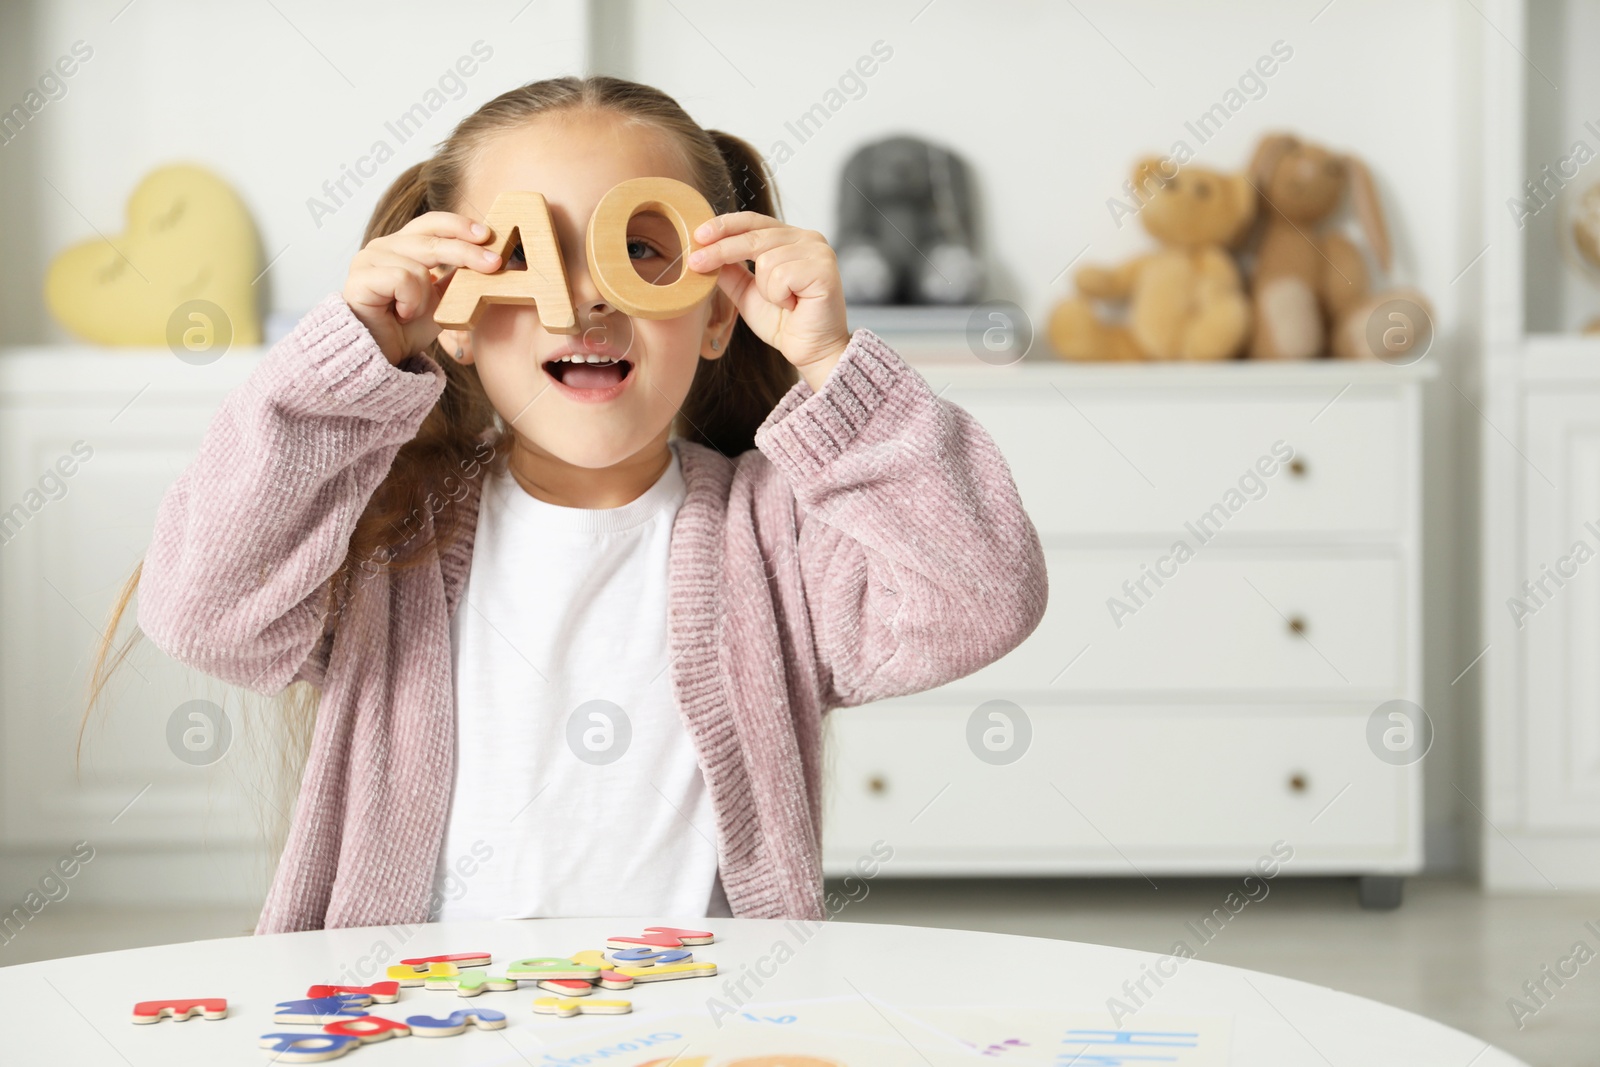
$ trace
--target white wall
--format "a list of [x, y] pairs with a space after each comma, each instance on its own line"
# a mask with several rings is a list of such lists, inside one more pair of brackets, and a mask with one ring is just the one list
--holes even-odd
[[[335, 217], [316, 228], [305, 204], [480, 38], [495, 54], [424, 131], [435, 141], [476, 104], [519, 82], [590, 67], [662, 86], [704, 125], [738, 133], [769, 153], [783, 139], [795, 153], [777, 172], [788, 221], [831, 233], [838, 169], [862, 142], [899, 131], [919, 134], [958, 150], [975, 168], [995, 282], [989, 295], [1013, 299], [1041, 320], [1068, 285], [1063, 269], [1087, 247], [1083, 261], [1115, 261], [1147, 245], [1136, 221], [1117, 226], [1106, 207], [1140, 154], [1167, 152], [1180, 137], [1196, 150], [1195, 165], [1241, 168], [1261, 132], [1282, 127], [1365, 158], [1378, 180], [1396, 245], [1395, 281], [1420, 285], [1436, 304], [1442, 375], [1429, 398], [1426, 705], [1440, 736], [1427, 768], [1431, 862], [1453, 862], [1463, 808], [1456, 788], [1477, 795], [1471, 768], [1471, 675], [1450, 684], [1473, 657], [1472, 524], [1463, 508], [1478, 417], [1455, 386], [1470, 396], [1477, 252], [1475, 49], [1483, 28], [1473, 7], [1448, 0], [1241, 0], [1200, 5], [1172, 0], [978, 3], [973, 0], [902, 0], [880, 4], [819, 0], [799, 8], [716, 0], [554, 2], [326, 4], [297, 0], [223, 6], [192, 0], [70, 0], [6, 7], [0, 15], [0, 101], [9, 106], [74, 40], [88, 41], [95, 54], [0, 159], [0, 343], [64, 339], [37, 306], [45, 261], [63, 245], [119, 227], [123, 201], [138, 176], [164, 160], [204, 161], [235, 184], [256, 216], [273, 267], [267, 278], [271, 308], [293, 317], [339, 284], [379, 188], [423, 151], [414, 140]], [[881, 39], [893, 54], [811, 139], [800, 145], [785, 125], [824, 99], [841, 75]], [[1293, 53], [1206, 144], [1186, 128], [1280, 40]]]
[[[297, 314], [340, 287], [368, 215], [382, 189], [476, 107], [504, 90], [535, 78], [583, 71], [589, 27], [581, 0], [538, 0], [451, 7], [411, 0], [359, 5], [276, 0], [271, 4], [214, 4], [196, 0], [142, 0], [119, 12], [126, 0], [67, 0], [28, 6], [5, 4], [3, 39], [18, 22], [33, 44], [28, 58], [6, 64], [0, 94], [7, 110], [78, 40], [94, 51], [67, 82], [67, 94], [46, 104], [15, 140], [0, 147], [6, 196], [28, 221], [3, 235], [8, 299], [1, 343], [65, 340], [67, 336], [38, 312], [44, 265], [55, 251], [100, 232], [113, 236], [121, 227], [124, 201], [141, 176], [160, 164], [185, 160], [203, 163], [236, 186], [258, 223], [266, 260], [277, 260], [264, 279], [269, 307]], [[480, 39], [493, 52], [450, 98], [403, 144], [384, 125], [423, 98]], [[381, 138], [396, 154], [333, 215], [317, 221], [306, 205]]]

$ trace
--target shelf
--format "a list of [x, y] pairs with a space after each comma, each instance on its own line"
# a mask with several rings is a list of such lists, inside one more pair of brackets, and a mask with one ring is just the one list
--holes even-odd
[[1064, 387], [1281, 386], [1382, 386], [1430, 380], [1438, 375], [1437, 365], [1428, 359], [1409, 366], [1327, 359], [1301, 362], [1272, 362], [1256, 361], [1112, 363], [1063, 361], [1051, 358], [1030, 358], [1008, 366], [990, 366], [968, 355], [965, 360], [920, 361], [906, 355], [907, 361], [926, 378], [955, 383], [1048, 388], [1053, 384]]
[[1036, 333], [1024, 359], [1008, 364], [990, 364], [976, 356], [969, 341], [968, 326], [973, 314], [984, 305], [938, 306], [882, 306], [850, 306], [848, 316], [851, 330], [865, 328], [879, 336], [920, 373], [940, 380], [990, 384], [1071, 383], [1076, 386], [1170, 385], [1195, 384], [1310, 385], [1389, 384], [1430, 379], [1438, 374], [1434, 363], [1425, 359], [1409, 366], [1327, 359], [1290, 362], [1268, 362], [1236, 359], [1212, 362], [1160, 361], [1130, 363], [1096, 362], [1069, 362], [1055, 357], [1046, 338]]
[[79, 397], [92, 393], [116, 394], [149, 388], [164, 394], [212, 393], [242, 383], [268, 349], [263, 346], [237, 346], [211, 363], [202, 365], [184, 363], [165, 347], [115, 347], [84, 344], [53, 345], [0, 347], [0, 393], [14, 401], [19, 397], [31, 402], [52, 395]]
[[851, 329], [864, 327], [882, 335], [912, 333], [945, 334], [959, 344], [973, 314], [983, 305], [850, 305], [846, 311]]

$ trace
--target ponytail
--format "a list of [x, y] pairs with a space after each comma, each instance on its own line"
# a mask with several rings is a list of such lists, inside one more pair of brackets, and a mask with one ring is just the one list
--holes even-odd
[[725, 206], [724, 211], [755, 211], [775, 217], [780, 217], [777, 191], [762, 157], [747, 141], [719, 130], [707, 130], [727, 168], [733, 195], [732, 201]]
[[[430, 556], [418, 550], [432, 545], [441, 550], [462, 533], [455, 504], [462, 494], [459, 482], [463, 472], [479, 472], [486, 457], [477, 439], [494, 424], [494, 413], [475, 368], [447, 357], [437, 338], [423, 352], [445, 371], [446, 387], [412, 439], [400, 447], [391, 467], [354, 528], [345, 564], [330, 583], [330, 597], [336, 606], [347, 595], [350, 579], [358, 568], [369, 573], [376, 566], [404, 567], [424, 563]], [[439, 177], [430, 158], [405, 169], [379, 197], [363, 235], [362, 245], [393, 233], [430, 210], [448, 210], [451, 205], [434, 203], [439, 194]], [[419, 521], [425, 513], [435, 513], [431, 536], [422, 541], [414, 535], [429, 525]]]
[[[731, 457], [753, 448], [755, 432], [799, 376], [797, 371], [780, 352], [757, 336], [741, 317], [736, 320], [726, 353], [717, 360], [701, 360], [679, 415], [678, 428], [683, 437]], [[719, 212], [752, 211], [778, 218], [780, 214], [775, 187], [763, 158], [747, 141], [716, 129], [707, 132], [723, 161], [728, 183], [715, 207]]]

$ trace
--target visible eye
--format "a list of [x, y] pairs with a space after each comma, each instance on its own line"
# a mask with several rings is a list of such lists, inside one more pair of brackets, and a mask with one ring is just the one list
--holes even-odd
[[505, 269], [520, 270], [527, 270], [527, 265], [525, 255], [520, 240], [513, 246]]
[[640, 238], [630, 238], [627, 243], [630, 259], [641, 259], [660, 254], [652, 245]]

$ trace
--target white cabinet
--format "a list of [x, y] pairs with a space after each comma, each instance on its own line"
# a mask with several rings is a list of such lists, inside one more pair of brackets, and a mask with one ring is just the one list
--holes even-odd
[[[1418, 871], [1422, 860], [1421, 759], [1385, 758], [1369, 731], [1375, 711], [1391, 700], [1420, 704], [1420, 388], [1429, 368], [1358, 364], [1097, 367], [1027, 362], [1011, 367], [921, 365], [932, 387], [979, 418], [1001, 447], [1044, 544], [1050, 579], [1050, 606], [1035, 633], [1001, 661], [932, 692], [831, 713], [824, 843], [827, 870], [842, 874], [880, 838], [895, 846], [892, 874], [913, 875], [1235, 873], [1283, 840], [1295, 848], [1285, 872], [1397, 876]], [[981, 752], [985, 728], [1021, 752], [1011, 763]]]
[[1528, 461], [1554, 481], [1554, 489], [1528, 487], [1522, 585], [1512, 591], [1501, 609], [1526, 642], [1526, 825], [1533, 830], [1569, 830], [1600, 827], [1600, 558], [1600, 381], [1583, 388], [1531, 392], [1527, 399]]
[[[81, 773], [74, 760], [89, 667], [112, 605], [149, 541], [159, 500], [192, 456], [223, 395], [246, 377], [260, 350], [236, 351], [207, 366], [185, 365], [168, 352], [43, 348], [0, 351], [0, 618], [7, 620], [0, 646], [0, 848], [7, 900], [19, 899], [13, 888], [33, 882], [77, 841], [88, 840], [96, 855], [71, 887], [74, 896], [165, 901], [258, 901], [266, 868], [261, 862], [263, 798], [253, 791], [262, 738], [251, 734], [243, 693], [176, 664], [144, 640], [119, 671], [84, 737]], [[183, 704], [209, 700], [228, 716], [232, 739], [212, 762], [182, 759], [168, 743], [169, 720]], [[118, 644], [133, 630], [137, 609], [131, 605], [122, 621]]]
[[1564, 169], [1578, 139], [1594, 147], [1591, 117], [1600, 79], [1590, 45], [1600, 24], [1600, 0], [1542, 3], [1496, 0], [1484, 6], [1483, 260], [1484, 348], [1479, 390], [1483, 560], [1480, 584], [1483, 788], [1472, 813], [1479, 821], [1484, 885], [1493, 890], [1592, 892], [1600, 888], [1600, 560], [1600, 383], [1600, 336], [1581, 333], [1600, 313], [1600, 290], [1580, 264], [1570, 233], [1584, 195], [1595, 185], [1592, 165], [1531, 199], [1529, 178]]
[[[1595, 367], [1600, 348], [1592, 339], [1535, 338], [1522, 347], [1524, 364], [1495, 399], [1513, 409], [1516, 448], [1486, 449], [1486, 547], [1483, 613], [1487, 695], [1485, 713], [1484, 881], [1490, 888], [1519, 891], [1592, 890], [1600, 886], [1600, 550], [1600, 377]], [[1583, 365], [1567, 365], [1569, 350], [1581, 352]]]

